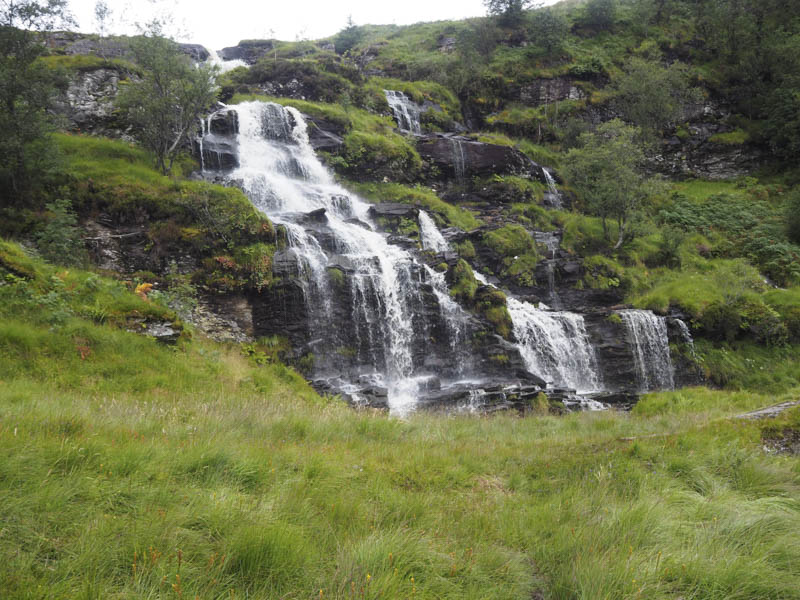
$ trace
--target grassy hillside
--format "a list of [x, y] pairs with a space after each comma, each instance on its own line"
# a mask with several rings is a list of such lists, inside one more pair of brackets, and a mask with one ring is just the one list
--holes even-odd
[[380, 414], [356, 413], [335, 399], [318, 398], [295, 373], [276, 363], [244, 357], [240, 349], [192, 339], [170, 348], [90, 315], [85, 307], [107, 304], [109, 313], [167, 311], [98, 276], [50, 269], [3, 243], [0, 334], [0, 519], [2, 523], [0, 584], [6, 598], [198, 597], [203, 598], [517, 598], [540, 594], [548, 598], [797, 598], [797, 579], [800, 473], [797, 460], [763, 453], [759, 424], [729, 418], [738, 412], [798, 396], [797, 390], [780, 396], [695, 389], [650, 395], [630, 414], [578, 414], [565, 417], [497, 418], [416, 416], [405, 422]]

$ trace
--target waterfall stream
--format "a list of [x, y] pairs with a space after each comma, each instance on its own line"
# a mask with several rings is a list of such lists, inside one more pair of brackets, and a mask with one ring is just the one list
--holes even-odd
[[418, 218], [419, 222], [421, 238], [423, 249], [432, 251], [438, 253], [450, 250], [450, 246], [444, 238], [431, 217], [424, 211], [420, 210]]
[[[444, 274], [419, 261], [423, 256], [389, 243], [389, 236], [375, 229], [369, 204], [336, 183], [331, 172], [318, 160], [309, 142], [304, 119], [296, 109], [272, 103], [248, 102], [222, 109], [202, 122], [202, 135], [198, 141], [204, 167], [244, 191], [252, 203], [284, 231], [285, 246], [279, 250], [281, 275], [275, 282], [292, 291], [295, 306], [277, 314], [291, 320], [292, 328], [284, 321], [277, 331], [291, 331], [293, 345], [311, 359], [311, 377], [336, 393], [346, 393], [357, 403], [384, 402], [394, 414], [404, 414], [415, 408], [421, 399], [435, 403], [446, 398], [466, 397], [473, 408], [514, 401], [516, 388], [535, 395], [539, 390], [526, 370], [546, 381], [551, 387], [583, 393], [602, 391], [603, 380], [582, 314], [558, 310], [546, 310], [510, 296], [506, 300], [517, 344], [513, 366], [503, 371], [475, 346], [476, 334], [486, 335], [483, 322], [463, 309], [451, 296]], [[647, 311], [618, 311], [625, 324], [641, 390], [672, 388], [673, 382], [665, 320]], [[422, 249], [438, 254], [452, 250], [428, 212], [418, 211]], [[547, 246], [554, 268], [561, 234], [540, 232], [536, 239]], [[551, 303], [559, 305], [554, 279], [549, 282]], [[494, 353], [508, 352], [508, 342], [498, 339]], [[476, 272], [476, 279], [488, 286], [486, 279]]]
[[[521, 354], [529, 370], [555, 386], [573, 389], [580, 393], [598, 391], [601, 386], [596, 356], [587, 334], [582, 315], [563, 311], [546, 311], [512, 297], [507, 296], [507, 306]], [[476, 272], [475, 279], [484, 285], [491, 285], [484, 276]]]
[[408, 98], [403, 92], [391, 90], [384, 90], [385, 96], [399, 129], [403, 131], [418, 135], [422, 134], [420, 119], [421, 110], [419, 106]]
[[674, 388], [673, 367], [670, 356], [668, 333], [665, 319], [645, 310], [622, 310], [617, 312], [621, 317], [625, 326], [634, 357], [636, 369], [638, 386], [641, 391], [648, 391]]
[[550, 202], [554, 208], [561, 209], [562, 207], [562, 201], [561, 194], [556, 186], [556, 182], [550, 172], [545, 168], [542, 169], [548, 188]]
[[583, 317], [576, 313], [540, 310], [528, 303], [509, 297], [507, 302], [515, 336], [519, 342], [521, 353], [529, 369], [555, 386], [573, 389], [580, 393], [598, 391], [600, 387], [597, 362], [585, 328]]

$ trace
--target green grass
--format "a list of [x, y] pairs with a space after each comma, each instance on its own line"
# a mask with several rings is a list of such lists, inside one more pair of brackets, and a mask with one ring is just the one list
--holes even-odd
[[[771, 394], [693, 389], [647, 396], [633, 412], [520, 418], [511, 415], [483, 418], [418, 415], [405, 420], [351, 410], [336, 400], [319, 398], [296, 373], [278, 364], [257, 365], [238, 348], [195, 339], [172, 349], [105, 322], [90, 321], [77, 310], [61, 322], [50, 322], [13, 283], [0, 286], [0, 482], [0, 588], [5, 599], [77, 597], [248, 598], [520, 598], [542, 594], [549, 598], [797, 598], [797, 580], [800, 474], [796, 458], [773, 457], [761, 451], [759, 426], [727, 417], [780, 400]], [[4, 270], [26, 274], [44, 297], [57, 271], [3, 243]], [[100, 279], [87, 287], [88, 273], [63, 274], [62, 304], [74, 309], [119, 283]], [[121, 288], [116, 301], [150, 304]]]
[[750, 138], [748, 133], [741, 129], [737, 129], [733, 131], [725, 133], [719, 133], [714, 135], [709, 138], [709, 141], [720, 144], [732, 146], [737, 146], [742, 145], [748, 142]]
[[57, 134], [53, 137], [64, 157], [65, 191], [79, 215], [94, 215], [101, 210], [120, 222], [136, 222], [146, 216], [149, 226], [147, 233], [150, 241], [164, 250], [188, 252], [204, 260], [195, 277], [197, 282], [222, 290], [264, 287], [271, 280], [271, 256], [274, 250], [275, 232], [269, 220], [258, 212], [240, 189], [178, 178], [197, 166], [186, 156], [176, 164], [174, 177], [167, 177], [154, 169], [151, 155], [137, 146], [120, 141], [88, 136]]

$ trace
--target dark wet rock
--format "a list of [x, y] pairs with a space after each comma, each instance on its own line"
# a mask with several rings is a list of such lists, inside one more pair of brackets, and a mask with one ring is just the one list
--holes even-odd
[[419, 208], [411, 204], [395, 203], [383, 203], [371, 206], [369, 210], [370, 215], [374, 217], [404, 217], [417, 219]]
[[301, 221], [303, 223], [327, 223], [328, 219], [325, 208], [321, 208], [305, 214]]
[[182, 43], [179, 46], [182, 52], [187, 55], [196, 62], [204, 62], [208, 60], [210, 56], [209, 51], [203, 46], [198, 44]]
[[439, 168], [440, 172], [448, 177], [463, 178], [478, 175], [482, 176], [496, 174], [511, 174], [542, 179], [541, 167], [514, 148], [480, 142], [454, 136], [437, 135], [422, 138], [417, 146], [421, 157]]
[[609, 318], [610, 313], [598, 313], [584, 316], [587, 333], [595, 350], [603, 386], [607, 390], [637, 393], [639, 388], [635, 363], [624, 325], [619, 319]]
[[272, 261], [272, 271], [274, 277], [279, 278], [293, 277], [299, 275], [300, 267], [299, 262], [293, 249], [275, 251]]
[[767, 151], [759, 145], [746, 141], [742, 143], [726, 143], [717, 135], [730, 133], [736, 129], [731, 110], [712, 101], [704, 105], [697, 106], [692, 114], [687, 117], [688, 122], [675, 132], [673, 136], [662, 140], [660, 150], [650, 158], [650, 167], [655, 171], [671, 177], [694, 177], [708, 179], [729, 179], [749, 174], [763, 166], [768, 157]]
[[262, 337], [274, 335], [285, 336], [289, 339], [291, 345], [297, 355], [301, 355], [310, 342], [309, 333], [309, 314], [306, 306], [304, 285], [299, 279], [289, 278], [275, 280], [272, 285], [265, 289], [253, 301], [253, 326], [255, 337]]
[[224, 136], [210, 135], [203, 138], [202, 146], [196, 142], [194, 143], [195, 152], [201, 153], [201, 162], [205, 170], [229, 171], [238, 167], [238, 144], [234, 136]]
[[208, 129], [210, 133], [225, 136], [232, 136], [238, 134], [239, 130], [238, 117], [238, 112], [233, 108], [216, 111], [209, 119], [208, 124]]
[[334, 153], [340, 150], [344, 144], [343, 137], [346, 131], [343, 125], [333, 121], [319, 117], [304, 115], [304, 118], [307, 124], [307, 129], [310, 143], [314, 149]]

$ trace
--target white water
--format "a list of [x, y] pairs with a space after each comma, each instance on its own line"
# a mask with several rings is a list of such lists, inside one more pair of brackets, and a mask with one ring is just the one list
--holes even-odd
[[[554, 386], [574, 389], [579, 393], [598, 391], [601, 385], [596, 356], [587, 334], [582, 315], [564, 311], [546, 311], [507, 295], [507, 306], [520, 353], [529, 371], [544, 379]], [[475, 279], [484, 285], [491, 285], [483, 274], [474, 272]]]
[[388, 244], [383, 235], [345, 221], [353, 217], [367, 223], [369, 205], [334, 182], [332, 176], [317, 159], [308, 141], [305, 123], [298, 111], [267, 103], [251, 102], [237, 105], [240, 132], [238, 136], [240, 165], [229, 178], [239, 182], [253, 203], [276, 223], [286, 228], [290, 246], [300, 258], [310, 282], [311, 301], [308, 307], [319, 312], [310, 319], [319, 330], [313, 333], [325, 340], [331, 328], [330, 303], [324, 300], [324, 292], [329, 286], [326, 275], [329, 258], [316, 239], [297, 223], [298, 217], [323, 207], [339, 253], [355, 266], [350, 281], [354, 302], [360, 304], [354, 308], [355, 327], [362, 330], [367, 348], [378, 347], [384, 357], [385, 381], [389, 391], [389, 404], [392, 409], [402, 413], [414, 404], [417, 387], [413, 376], [412, 345], [414, 335], [409, 298], [414, 295], [412, 269], [415, 260], [404, 250]]
[[688, 327], [684, 321], [680, 319], [674, 319], [680, 330], [684, 341], [689, 347], [691, 355], [695, 358], [696, 354], [693, 338]]
[[438, 253], [444, 252], [450, 250], [450, 246], [444, 238], [431, 217], [424, 211], [420, 210], [418, 216], [421, 238], [423, 249]]
[[544, 175], [548, 188], [554, 203], [554, 208], [562, 208], [561, 198], [561, 194], [556, 186], [556, 183], [550, 172], [545, 168], [543, 168], [542, 171]]
[[463, 180], [466, 176], [466, 158], [463, 144], [461, 140], [450, 138], [450, 143], [452, 147], [453, 161], [454, 172], [457, 180]]
[[663, 389], [674, 389], [673, 367], [670, 356], [666, 319], [646, 310], [622, 310], [617, 312], [621, 317], [625, 326], [634, 356], [638, 386], [641, 391], [649, 391]]
[[391, 90], [384, 90], [385, 97], [393, 113], [399, 129], [403, 131], [418, 135], [422, 133], [420, 121], [420, 116], [421, 110], [419, 106], [408, 98], [403, 92]]
[[576, 313], [540, 310], [527, 303], [508, 296], [507, 303], [513, 326], [514, 334], [518, 341], [521, 354], [529, 370], [557, 387], [563, 387], [573, 389], [580, 393], [596, 391], [600, 388], [596, 357], [585, 328], [583, 317]]
[[225, 73], [233, 69], [241, 66], [246, 67], [250, 67], [245, 61], [238, 59], [230, 60], [226, 61], [221, 58], [218, 52], [214, 50], [209, 50], [210, 55], [207, 61], [212, 65], [218, 67], [220, 74]]

